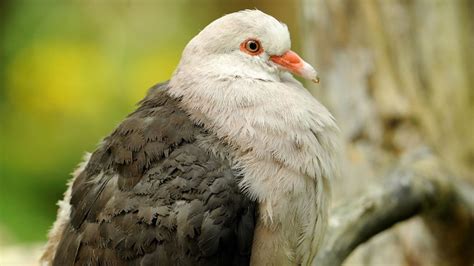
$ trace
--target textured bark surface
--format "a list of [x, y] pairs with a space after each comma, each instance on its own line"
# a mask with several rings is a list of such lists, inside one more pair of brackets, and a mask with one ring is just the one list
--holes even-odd
[[[301, 5], [305, 58], [320, 71], [321, 85], [313, 87], [313, 94], [332, 110], [341, 127], [346, 144], [346, 155], [342, 178], [335, 183], [333, 205], [337, 206], [377, 188], [379, 183], [383, 183], [387, 173], [402, 156], [422, 146], [431, 146], [438, 163], [455, 175], [469, 183], [474, 182], [474, 144], [472, 119], [474, 114], [474, 21], [470, 15], [474, 9], [474, 2], [466, 0], [450, 1], [438, 0], [394, 1], [370, 0], [365, 1], [347, 0], [302, 0]], [[360, 247], [345, 261], [346, 265], [464, 265], [455, 258], [447, 258], [457, 252], [447, 251], [456, 246], [456, 251], [469, 249], [458, 238], [460, 234], [425, 218], [418, 217], [396, 226], [389, 231], [379, 235]], [[452, 221], [451, 227], [462, 230], [465, 221]], [[442, 218], [450, 220], [446, 213], [441, 213]]]
[[437, 158], [427, 149], [421, 149], [404, 156], [398, 166], [387, 175], [387, 179], [380, 185], [368, 191], [357, 200], [348, 202], [334, 210], [330, 220], [330, 224], [323, 247], [318, 254], [314, 265], [323, 265], [327, 266], [340, 265], [355, 248], [375, 235], [388, 229], [398, 222], [403, 221], [417, 215], [422, 215], [424, 221], [432, 233], [433, 242], [444, 245], [438, 248], [436, 265], [472, 265], [474, 261], [474, 201], [474, 187], [449, 175], [447, 171], [442, 168]]

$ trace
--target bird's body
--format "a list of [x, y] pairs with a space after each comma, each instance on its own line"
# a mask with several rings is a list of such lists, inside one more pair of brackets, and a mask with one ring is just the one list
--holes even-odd
[[337, 167], [337, 128], [331, 115], [286, 70], [310, 78], [316, 78], [316, 72], [289, 49], [290, 43], [287, 28], [273, 18], [257, 10], [229, 14], [215, 21], [208, 26], [187, 45], [180, 63], [171, 80], [152, 89], [140, 105], [99, 147], [77, 172], [60, 207], [43, 260], [46, 264], [65, 265], [89, 263], [93, 265], [109, 264], [114, 265], [248, 265], [310, 265], [322, 239], [326, 222], [330, 180], [335, 174]]

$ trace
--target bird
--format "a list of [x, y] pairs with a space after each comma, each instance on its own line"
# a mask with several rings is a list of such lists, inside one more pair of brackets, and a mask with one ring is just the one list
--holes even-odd
[[108, 136], [102, 139], [95, 151], [87, 154], [69, 182], [63, 199], [59, 201], [57, 218], [50, 231], [41, 261], [42, 265], [310, 265], [322, 244], [327, 224], [332, 181], [338, 174], [339, 129], [333, 116], [293, 75], [319, 83], [317, 71], [292, 50], [288, 26], [256, 8], [227, 14], [213, 21], [189, 41], [171, 78], [152, 87], [138, 105]]

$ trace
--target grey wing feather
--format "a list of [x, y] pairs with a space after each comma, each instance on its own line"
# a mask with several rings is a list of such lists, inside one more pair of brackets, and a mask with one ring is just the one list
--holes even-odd
[[53, 265], [247, 265], [249, 261], [255, 223], [255, 204], [241, 192], [238, 186], [238, 178], [234, 174], [228, 161], [215, 156], [195, 141], [196, 137], [210, 134], [202, 128], [192, 123], [184, 111], [179, 108], [179, 100], [172, 98], [166, 93], [167, 83], [152, 88], [137, 110], [128, 117], [101, 145], [93, 154], [86, 168], [76, 179], [72, 187], [70, 224], [65, 228], [54, 259]]

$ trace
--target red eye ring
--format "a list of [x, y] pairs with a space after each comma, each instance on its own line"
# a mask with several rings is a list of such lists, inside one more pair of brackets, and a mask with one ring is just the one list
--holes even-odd
[[262, 53], [263, 51], [263, 49], [259, 40], [255, 39], [248, 39], [243, 42], [242, 42], [240, 46], [240, 50], [248, 54], [253, 55], [258, 55]]

